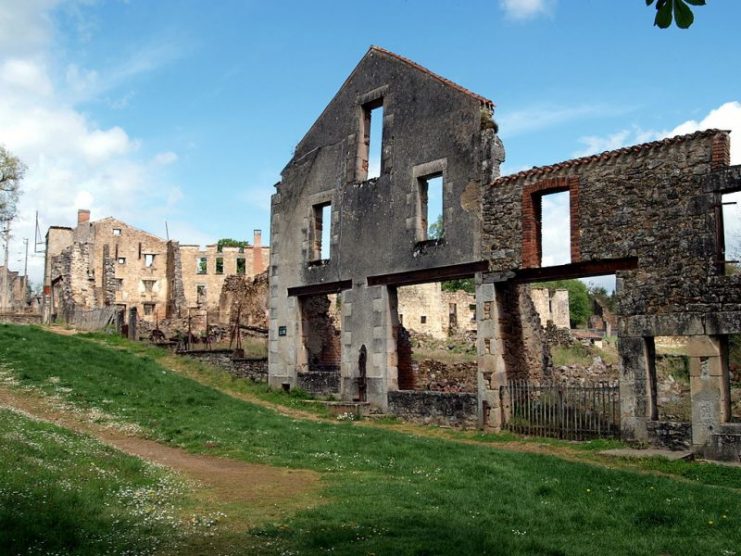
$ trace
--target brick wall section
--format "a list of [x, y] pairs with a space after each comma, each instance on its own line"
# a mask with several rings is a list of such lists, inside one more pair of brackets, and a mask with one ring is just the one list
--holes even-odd
[[719, 135], [715, 136], [713, 141], [712, 148], [711, 167], [714, 169], [719, 169], [730, 165], [730, 139], [727, 134], [723, 135]]
[[570, 205], [571, 227], [570, 235], [571, 247], [571, 262], [578, 262], [580, 257], [579, 243], [580, 239], [579, 226], [579, 179], [574, 177], [559, 177], [555, 178], [549, 178], [525, 185], [522, 190], [522, 251], [523, 265], [526, 269], [540, 266], [542, 258], [542, 239], [541, 235], [542, 213], [542, 196], [547, 194], [568, 191], [570, 195]]

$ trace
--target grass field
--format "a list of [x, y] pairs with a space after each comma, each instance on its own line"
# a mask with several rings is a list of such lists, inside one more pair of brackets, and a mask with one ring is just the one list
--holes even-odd
[[171, 547], [177, 547], [179, 538], [185, 537], [178, 513], [182, 506], [187, 488], [178, 478], [137, 458], [125, 455], [88, 437], [0, 408], [0, 551], [4, 554], [46, 554], [69, 553], [93, 555], [111, 553], [145, 554], [161, 548], [164, 543]]
[[[492, 445], [469, 445], [451, 440], [421, 437], [365, 425], [291, 418], [240, 400], [163, 368], [151, 348], [127, 349], [122, 341], [114, 348], [101, 345], [99, 340], [54, 335], [36, 328], [0, 326], [0, 371], [7, 379], [87, 410], [94, 408], [113, 422], [136, 425], [148, 436], [193, 451], [279, 466], [311, 469], [322, 473], [324, 488], [320, 504], [279, 522], [258, 524], [244, 531], [245, 546], [260, 546], [260, 553], [295, 554], [728, 554], [741, 553], [741, 476], [737, 469], [681, 464], [674, 470], [663, 464], [647, 464], [675, 477], [568, 461], [550, 456], [497, 450], [497, 438], [480, 437]], [[109, 524], [92, 521], [90, 527], [107, 534]], [[476, 433], [458, 433], [463, 439]]]

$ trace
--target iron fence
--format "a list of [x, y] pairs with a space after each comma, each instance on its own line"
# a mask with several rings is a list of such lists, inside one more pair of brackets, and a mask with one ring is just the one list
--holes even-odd
[[599, 382], [576, 385], [548, 382], [541, 383], [523, 380], [514, 380], [500, 388], [503, 428], [519, 434], [542, 436], [573, 440], [585, 440], [597, 438], [615, 438], [620, 436], [620, 400], [618, 383], [609, 382]]

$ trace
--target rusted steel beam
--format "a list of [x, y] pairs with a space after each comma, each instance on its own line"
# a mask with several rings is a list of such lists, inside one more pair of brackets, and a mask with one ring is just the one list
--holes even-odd
[[288, 288], [288, 296], [298, 296], [296, 297], [306, 296], [337, 293], [343, 290], [352, 289], [352, 280], [341, 280], [343, 281], [330, 282], [305, 286], [300, 286]]
[[384, 285], [389, 285], [400, 286], [465, 278], [471, 277], [477, 272], [482, 272], [488, 270], [488, 264], [485, 260], [467, 263], [433, 268], [422, 269], [381, 275], [369, 276], [367, 280], [369, 286]]
[[556, 266], [535, 268], [520, 269], [515, 271], [513, 281], [523, 283], [549, 280], [568, 279], [611, 274], [621, 270], [633, 270], [638, 268], [638, 257], [626, 257], [625, 258], [590, 261], [585, 261]]

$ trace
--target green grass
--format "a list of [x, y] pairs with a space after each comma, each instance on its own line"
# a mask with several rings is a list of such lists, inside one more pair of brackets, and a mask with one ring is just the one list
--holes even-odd
[[185, 488], [177, 478], [136, 458], [123, 454], [88, 437], [0, 408], [0, 545], [2, 554], [149, 554], [159, 549], [176, 547], [183, 536], [177, 511], [182, 501]]
[[[325, 475], [324, 504], [298, 513], [287, 521], [250, 530], [250, 539], [261, 542], [262, 553], [341, 554], [732, 554], [741, 544], [741, 478], [737, 469], [725, 469], [710, 480], [717, 486], [656, 475], [570, 462], [549, 456], [510, 452], [346, 423], [312, 422], [283, 417], [268, 409], [251, 405], [164, 369], [144, 347], [136, 355], [122, 349], [111, 349], [87, 339], [57, 336], [32, 327], [0, 326], [0, 363], [22, 383], [87, 408], [102, 408], [117, 420], [136, 423], [155, 438], [198, 452], [216, 453], [248, 461], [318, 470]], [[707, 466], [695, 465], [696, 473], [704, 477]]]

